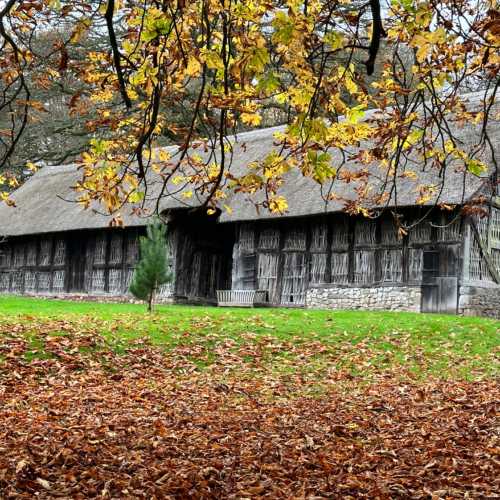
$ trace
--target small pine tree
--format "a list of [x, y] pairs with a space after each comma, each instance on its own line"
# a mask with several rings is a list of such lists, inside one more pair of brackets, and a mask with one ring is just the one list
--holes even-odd
[[160, 220], [156, 220], [147, 227], [147, 237], [142, 236], [139, 241], [140, 249], [140, 258], [134, 273], [130, 287], [130, 291], [135, 297], [148, 302], [148, 312], [152, 311], [155, 295], [161, 285], [172, 281], [173, 276], [169, 268], [169, 260], [167, 254], [167, 248], [166, 227]]

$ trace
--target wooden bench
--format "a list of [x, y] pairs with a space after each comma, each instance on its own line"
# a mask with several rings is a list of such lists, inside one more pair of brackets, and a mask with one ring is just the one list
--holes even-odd
[[223, 307], [253, 307], [258, 304], [263, 304], [267, 302], [267, 292], [260, 290], [216, 290], [217, 296], [218, 306]]

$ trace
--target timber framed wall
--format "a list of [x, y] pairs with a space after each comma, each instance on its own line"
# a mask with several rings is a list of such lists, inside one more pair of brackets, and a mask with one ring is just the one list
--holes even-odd
[[[241, 223], [237, 230], [237, 237], [233, 253], [233, 263], [232, 288], [267, 290], [270, 303], [277, 305], [300, 306], [305, 304], [309, 289], [330, 286], [350, 288], [421, 286], [437, 276], [453, 278], [456, 282], [459, 278], [462, 241], [462, 218], [455, 213], [446, 214], [436, 211], [430, 219], [418, 225], [407, 235], [399, 237], [391, 216], [387, 215], [376, 219], [356, 218], [341, 214], [337, 214], [295, 219]], [[420, 220], [421, 212], [418, 208], [405, 210], [406, 221], [410, 222]]]
[[[82, 230], [60, 233], [8, 238], [0, 243], [0, 292], [22, 294], [47, 294], [86, 293], [94, 295], [106, 294], [115, 296], [126, 295], [139, 254], [139, 236], [144, 233], [144, 228], [117, 229]], [[171, 288], [167, 285], [160, 290], [160, 296], [171, 296]]]
[[500, 318], [500, 211], [497, 196], [493, 204], [485, 209], [487, 213], [482, 216], [472, 216], [468, 218], [464, 238], [464, 245], [463, 278], [460, 285], [459, 313], [467, 315], [479, 315]]
[[59, 293], [65, 291], [67, 254], [66, 239], [63, 235], [44, 235], [39, 236], [12, 238], [3, 241], [0, 245], [0, 291], [16, 293]]
[[[176, 213], [169, 223], [170, 252], [175, 273], [175, 285], [163, 286], [158, 298], [182, 302], [215, 303], [217, 289], [250, 290], [265, 290], [272, 305], [348, 308], [388, 309], [500, 316], [500, 210], [492, 205], [484, 217], [462, 217], [456, 212], [435, 211], [430, 217], [399, 238], [390, 214], [374, 219], [358, 218], [337, 214], [236, 223], [217, 223], [216, 217], [208, 218], [197, 213]], [[139, 236], [145, 232], [143, 227], [76, 231], [9, 238], [0, 243], [0, 293], [62, 295], [68, 293], [96, 295], [125, 296], [139, 255]], [[424, 211], [413, 206], [402, 213], [406, 224], [420, 220]]]

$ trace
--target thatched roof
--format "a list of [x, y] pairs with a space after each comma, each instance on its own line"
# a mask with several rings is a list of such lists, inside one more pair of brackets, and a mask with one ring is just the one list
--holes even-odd
[[[398, 165], [397, 176], [387, 179], [387, 168], [381, 168], [378, 163], [363, 165], [355, 161], [348, 161], [342, 166], [340, 171], [354, 173], [364, 170], [369, 171], [369, 185], [373, 195], [384, 193], [390, 194], [389, 199], [381, 205], [367, 203], [369, 208], [414, 206], [420, 197], [420, 187], [434, 185], [437, 191], [422, 205], [431, 206], [440, 203], [460, 205], [474, 197], [491, 176], [494, 162], [490, 147], [486, 146], [476, 157], [490, 167], [489, 171], [479, 176], [474, 175], [464, 169], [463, 161], [448, 161], [445, 171], [441, 173], [429, 166], [425, 167], [420, 159], [412, 158], [404, 164]], [[309, 177], [304, 177], [298, 169], [293, 169], [284, 176], [285, 181], [278, 194], [283, 195], [288, 202], [289, 207], [286, 216], [293, 217], [335, 212], [343, 210], [345, 200], [355, 200], [359, 197], [354, 188], [360, 185], [359, 181], [345, 182], [338, 178], [333, 183], [320, 185]], [[260, 130], [239, 138], [239, 142], [235, 147], [233, 170], [239, 173], [249, 162], [261, 159], [273, 148], [273, 134], [268, 130]], [[224, 212], [220, 218], [220, 222], [228, 222], [283, 217], [261, 209], [258, 213], [255, 207], [256, 202], [263, 200], [262, 193], [252, 196], [237, 194], [231, 197], [230, 204], [233, 209], [231, 213]], [[455, 125], [452, 131], [453, 136], [462, 150], [466, 151], [477, 146], [480, 138], [482, 123], [462, 126]], [[494, 150], [494, 158], [500, 162], [500, 100], [496, 99], [487, 128]], [[476, 109], [485, 93], [474, 93], [468, 99], [468, 110]], [[331, 150], [332, 166], [336, 167], [342, 164], [340, 153]], [[337, 199], [325, 201], [330, 192], [337, 195]], [[378, 111], [374, 110], [366, 113], [366, 118], [373, 117]], [[414, 172], [416, 176], [400, 176], [404, 173]]]
[[[79, 229], [93, 229], [109, 226], [110, 218], [89, 210], [84, 210], [78, 203], [72, 202], [75, 198], [75, 193], [71, 188], [81, 178], [81, 174], [76, 165], [66, 165], [62, 166], [52, 166], [42, 168], [13, 193], [12, 198], [16, 205], [15, 207], [0, 206], [0, 234], [4, 236], [10, 236], [65, 231]], [[144, 225], [144, 221], [134, 217], [126, 217], [125, 223], [129, 225]]]
[[[437, 203], [444, 203], [452, 205], [459, 205], [470, 199], [481, 188], [488, 176], [478, 177], [463, 171], [463, 167], [457, 168], [450, 164], [442, 178], [433, 169], [423, 170], [417, 162], [408, 163], [400, 172], [414, 171], [417, 177], [391, 178], [386, 186], [386, 170], [376, 165], [362, 166], [353, 162], [348, 162], [341, 168], [344, 172], [348, 171], [353, 173], [368, 169], [371, 193], [379, 195], [381, 192], [390, 193], [392, 185], [396, 188], [388, 200], [382, 203], [366, 203], [367, 208], [400, 207], [415, 205], [420, 196], [420, 187], [432, 185], [436, 187], [436, 191], [423, 205], [431, 206]], [[344, 182], [336, 179], [333, 183], [321, 186], [309, 177], [304, 177], [297, 168], [285, 175], [285, 181], [278, 194], [284, 196], [289, 206], [286, 216], [293, 217], [343, 211], [346, 200], [355, 200], [359, 197], [354, 188], [361, 185], [359, 181]], [[256, 211], [255, 202], [263, 199], [261, 194], [252, 196], [237, 194], [231, 198], [232, 213], [224, 212], [220, 217], [221, 222], [252, 220], [256, 218], [263, 219], [281, 217], [266, 210]], [[269, 145], [266, 138], [262, 138], [258, 145], [264, 148]], [[338, 198], [327, 201], [329, 192], [334, 193]]]
[[[44, 167], [15, 192], [12, 197], [16, 204], [15, 208], [0, 205], [0, 235], [10, 236], [84, 229], [106, 228], [112, 219], [91, 210], [83, 210], [79, 204], [67, 201], [75, 200], [75, 194], [71, 188], [82, 176], [76, 165]], [[480, 190], [488, 175], [478, 177], [463, 171], [463, 165], [450, 163], [442, 177], [433, 169], [423, 169], [421, 163], [415, 160], [398, 167], [400, 175], [404, 170], [415, 172], [415, 177], [397, 177], [388, 206], [413, 206], [419, 197], [419, 186], [432, 184], [438, 187], [437, 194], [426, 201], [427, 206], [437, 202], [450, 204], [462, 204]], [[345, 205], [341, 200], [324, 201], [324, 195], [330, 186], [321, 186], [295, 169], [287, 174], [280, 192], [288, 201], [289, 209], [285, 216], [294, 217], [341, 211]], [[248, 164], [262, 159], [276, 147], [274, 136], [283, 127], [274, 127], [240, 134], [233, 139], [233, 157], [230, 169], [235, 175], [242, 175], [246, 170]], [[219, 222], [230, 222], [281, 217], [263, 210], [257, 211], [254, 204], [261, 199], [262, 194], [255, 194], [251, 199], [248, 195], [228, 193], [228, 200], [233, 212], [223, 212]], [[198, 206], [203, 202], [196, 195], [188, 199], [181, 194], [190, 187], [169, 184], [160, 205], [160, 210], [179, 209]], [[341, 169], [353, 172], [366, 168], [370, 173], [370, 186], [374, 194], [381, 191], [387, 173], [376, 164], [362, 165], [349, 160]], [[462, 149], [476, 144], [480, 134], [480, 125], [468, 125], [452, 131], [455, 138], [463, 142]], [[331, 188], [334, 193], [344, 199], [356, 199], [356, 181], [348, 183], [336, 180]], [[489, 132], [498, 157], [500, 150], [500, 123], [497, 118], [489, 121]], [[144, 226], [148, 219], [130, 215], [132, 207], [122, 210], [125, 226]], [[149, 205], [153, 202], [159, 191], [161, 181], [152, 179], [148, 188]], [[469, 99], [471, 108], [483, 95], [472, 94]], [[498, 115], [498, 100], [493, 111], [492, 116]], [[492, 165], [491, 158], [483, 157], [483, 162]], [[334, 162], [340, 163], [340, 158], [333, 153]], [[168, 148], [175, 158], [175, 148]], [[378, 111], [371, 111], [367, 117], [371, 116]], [[386, 190], [393, 186], [390, 182]]]

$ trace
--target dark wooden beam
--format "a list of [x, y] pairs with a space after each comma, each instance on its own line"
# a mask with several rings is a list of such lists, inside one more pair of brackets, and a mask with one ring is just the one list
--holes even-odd
[[123, 229], [122, 246], [122, 252], [121, 273], [120, 288], [122, 293], [126, 294], [127, 292], [125, 285], [126, 285], [127, 263], [127, 250], [128, 246], [129, 234], [134, 234], [134, 229], [128, 230]]
[[330, 216], [325, 216], [324, 222], [327, 228], [327, 245], [326, 250], [327, 254], [326, 267], [325, 271], [326, 275], [325, 279], [326, 283], [332, 283], [332, 253], [333, 231], [333, 218]]
[[23, 245], [23, 258], [22, 267], [20, 268], [22, 273], [22, 283], [20, 291], [20, 293], [24, 294], [25, 290], [25, 280], [26, 276], [25, 276], [27, 264], [27, 249], [28, 247], [27, 240], [23, 240], [25, 241]]
[[382, 282], [383, 277], [382, 266], [382, 256], [383, 252], [381, 242], [382, 244], [382, 222], [381, 218], [377, 218], [375, 222], [376, 226], [375, 234], [376, 250], [374, 250], [374, 259], [375, 263], [374, 278], [374, 284]]
[[39, 272], [38, 270], [39, 268], [41, 244], [41, 236], [37, 236], [35, 242], [36, 247], [35, 264], [35, 293], [37, 293], [38, 295], [39, 289]]
[[110, 255], [111, 239], [112, 235], [111, 231], [105, 231], [105, 241], [106, 246], [105, 253], [104, 276], [104, 292], [109, 294], [109, 277], [110, 265], [109, 261], [110, 259]]
[[348, 225], [348, 284], [354, 283], [354, 270], [355, 266], [354, 257], [355, 231], [356, 219], [346, 215], [342, 216], [347, 217]]
[[14, 244], [10, 244], [10, 259], [9, 286], [9, 291], [13, 292], [12, 288], [14, 276], [14, 270], [13, 272], [14, 266], [15, 242]]
[[55, 239], [53, 234], [50, 236], [51, 240], [51, 246], [49, 258], [49, 270], [50, 274], [49, 281], [49, 292], [53, 292], [54, 276], [54, 268], [55, 246]]

